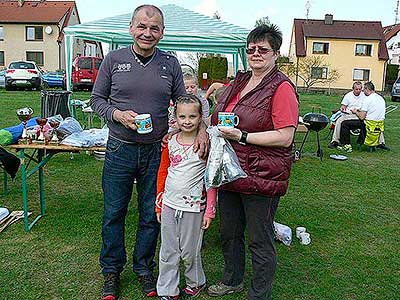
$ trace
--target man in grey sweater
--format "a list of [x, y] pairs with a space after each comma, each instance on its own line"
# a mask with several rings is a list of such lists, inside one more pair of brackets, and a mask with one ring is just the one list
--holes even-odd
[[[129, 29], [134, 41], [134, 45], [108, 53], [101, 66], [91, 95], [91, 105], [95, 112], [106, 119], [109, 127], [109, 134], [103, 171], [102, 185], [104, 194], [104, 207], [102, 231], [102, 247], [100, 255], [100, 263], [105, 280], [102, 293], [102, 300], [116, 300], [119, 295], [119, 276], [126, 262], [125, 237], [125, 219], [132, 194], [134, 178], [137, 180], [139, 222], [136, 234], [136, 241], [133, 256], [133, 270], [136, 274], [145, 294], [150, 297], [156, 295], [153, 271], [155, 264], [154, 259], [159, 231], [159, 226], [155, 213], [155, 202], [157, 173], [160, 161], [161, 141], [168, 129], [168, 110], [170, 99], [175, 100], [178, 96], [186, 94], [179, 61], [173, 56], [155, 47], [163, 37], [164, 27], [163, 15], [160, 9], [152, 5], [142, 5], [135, 9]], [[145, 134], [138, 134], [134, 118], [142, 113], [150, 114], [153, 124], [152, 132]], [[195, 147], [200, 150], [199, 154], [203, 155], [207, 137], [203, 129], [200, 141]]]

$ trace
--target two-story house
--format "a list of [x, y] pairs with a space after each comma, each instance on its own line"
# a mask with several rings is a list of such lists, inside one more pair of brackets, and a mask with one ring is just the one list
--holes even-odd
[[[381, 91], [384, 89], [385, 74], [386, 63], [388, 59], [388, 52], [387, 50], [381, 22], [377, 21], [344, 21], [334, 20], [332, 14], [326, 14], [324, 20], [307, 19], [294, 19], [289, 52], [289, 57], [294, 67], [298, 66], [301, 61], [308, 57], [319, 57], [327, 64], [315, 68], [310, 67], [309, 71], [312, 78], [329, 79], [330, 71], [334, 69], [338, 73], [337, 79], [329, 83], [329, 88], [340, 90], [346, 90], [350, 89], [354, 81], [371, 81], [375, 84], [376, 90]], [[303, 87], [304, 83], [299, 76], [292, 75], [293, 82], [299, 87]], [[312, 88], [324, 89], [328, 88], [327, 83], [319, 82]]]
[[[43, 0], [29, 1], [18, 0], [20, 1], [0, 0], [0, 69], [7, 66], [11, 61], [20, 60], [28, 60], [35, 61], [42, 69], [49, 70], [65, 69], [65, 50], [63, 28], [70, 25], [80, 24], [80, 20], [75, 1], [47, 1]], [[73, 56], [87, 55], [89, 50], [91, 56], [102, 56], [102, 51], [99, 44], [78, 39], [75, 39], [73, 47]]]

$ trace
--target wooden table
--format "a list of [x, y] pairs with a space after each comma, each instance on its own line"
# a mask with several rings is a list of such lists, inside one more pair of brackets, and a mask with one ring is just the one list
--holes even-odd
[[[30, 144], [18, 143], [20, 144], [10, 145], [9, 148], [19, 150], [21, 162], [22, 191], [24, 218], [24, 227], [25, 231], [30, 231], [33, 226], [41, 217], [45, 215], [44, 179], [44, 175], [43, 168], [55, 154], [62, 152], [96, 151], [105, 151], [105, 147], [76, 147], [67, 145], [55, 144], [34, 143]], [[30, 224], [28, 217], [28, 205], [27, 182], [28, 178], [38, 171], [40, 194], [40, 213]], [[31, 155], [26, 155], [25, 150], [32, 150], [37, 151], [37, 159], [33, 158], [35, 154]], [[31, 161], [33, 161], [37, 164], [27, 171], [28, 166]]]

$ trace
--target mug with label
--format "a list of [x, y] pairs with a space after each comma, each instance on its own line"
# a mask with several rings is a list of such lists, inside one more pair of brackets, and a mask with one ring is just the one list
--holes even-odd
[[135, 124], [137, 128], [137, 132], [140, 134], [144, 134], [152, 132], [153, 129], [152, 124], [151, 115], [149, 114], [140, 114], [135, 117]]
[[227, 112], [219, 112], [218, 115], [218, 126], [221, 127], [233, 127], [238, 125], [239, 123], [239, 118], [235, 113]]

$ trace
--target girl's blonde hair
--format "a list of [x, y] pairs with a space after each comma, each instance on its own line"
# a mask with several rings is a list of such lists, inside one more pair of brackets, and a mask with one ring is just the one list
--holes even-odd
[[184, 96], [179, 96], [176, 101], [174, 105], [174, 113], [176, 116], [177, 106], [179, 104], [188, 104], [193, 103], [198, 105], [199, 113], [202, 117], [202, 104], [200, 100], [197, 96], [193, 95], [186, 95]]

